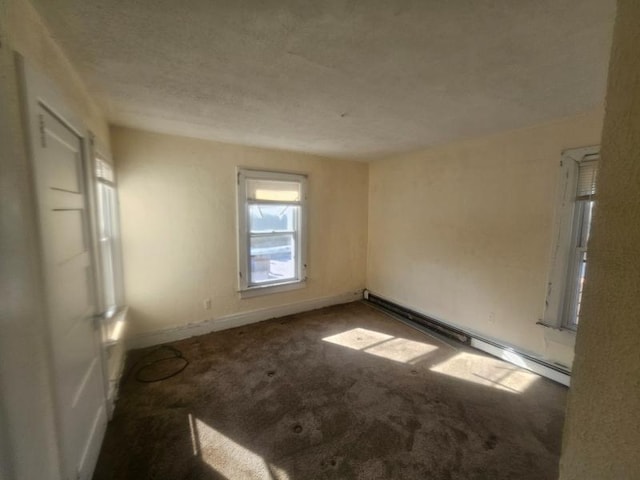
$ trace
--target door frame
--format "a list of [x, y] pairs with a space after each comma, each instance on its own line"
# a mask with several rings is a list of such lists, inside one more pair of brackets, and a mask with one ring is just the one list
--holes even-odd
[[[37, 166], [35, 152], [40, 146], [42, 131], [39, 109], [44, 108], [78, 136], [81, 145], [85, 210], [88, 218], [85, 234], [89, 240], [89, 257], [92, 264], [93, 287], [90, 292], [93, 298], [94, 311], [92, 313], [96, 319], [100, 306], [98, 268], [95, 208], [95, 187], [91, 181], [90, 161], [91, 157], [91, 134], [82, 121], [67, 105], [67, 101], [52, 81], [32, 67], [20, 54], [15, 52], [15, 60], [21, 98], [22, 120], [27, 152], [29, 159], [28, 165], [36, 219], [41, 217], [35, 173]], [[75, 478], [76, 465], [66, 465], [63, 449], [59, 446], [65, 441], [62, 437], [61, 407], [55, 393], [56, 376], [53, 367], [55, 361], [53, 351], [50, 313], [46, 305], [49, 293], [42, 266], [39, 271], [40, 282], [43, 290], [43, 320], [41, 324], [48, 362], [47, 375], [50, 385], [50, 396], [53, 407], [53, 421], [58, 441], [56, 454], [60, 465], [60, 478]], [[106, 427], [106, 421], [96, 425], [101, 431], [95, 432], [98, 443], [94, 452], [88, 452], [93, 458], [87, 459], [90, 463], [89, 472], [92, 475]], [[104, 356], [99, 328], [94, 328], [98, 355], [100, 364], [98, 370], [104, 378]], [[36, 223], [39, 265], [43, 264], [45, 246], [39, 219]], [[101, 407], [106, 416], [107, 409], [105, 383], [102, 377]]]

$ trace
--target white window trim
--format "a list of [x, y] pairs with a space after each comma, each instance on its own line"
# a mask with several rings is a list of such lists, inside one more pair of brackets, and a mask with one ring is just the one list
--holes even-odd
[[553, 248], [548, 280], [544, 313], [543, 317], [538, 323], [547, 327], [574, 333], [575, 329], [567, 326], [566, 317], [569, 278], [572, 262], [570, 261], [573, 251], [573, 245], [576, 234], [575, 203], [579, 165], [582, 161], [599, 156], [600, 146], [585, 147], [567, 150], [563, 152], [556, 196], [556, 210], [553, 229]]
[[[98, 288], [99, 305], [100, 315], [107, 320], [112, 317], [124, 307], [125, 301], [123, 275], [122, 254], [120, 240], [120, 222], [118, 198], [117, 176], [112, 158], [106, 147], [91, 134], [89, 155], [87, 159], [87, 174], [89, 178], [88, 184], [91, 191], [92, 227], [94, 231], [94, 248], [96, 276], [96, 284]], [[100, 252], [101, 246], [99, 239], [99, 233], [97, 224], [100, 214], [98, 209], [97, 186], [98, 182], [112, 187], [115, 191], [116, 201], [114, 214], [113, 237], [112, 247], [115, 302], [115, 306], [107, 306], [104, 301], [103, 266]], [[110, 181], [96, 177], [96, 163], [98, 159], [109, 164], [113, 168], [114, 180]]]
[[[237, 243], [238, 251], [239, 293], [241, 298], [248, 298], [298, 289], [306, 287], [307, 273], [307, 178], [306, 174], [286, 172], [255, 170], [246, 168], [237, 168], [237, 226], [238, 236]], [[277, 283], [272, 283], [261, 285], [250, 285], [248, 281], [250, 276], [249, 267], [249, 235], [248, 226], [249, 204], [246, 200], [246, 179], [261, 179], [299, 182], [301, 186], [301, 201], [295, 203], [300, 205], [300, 219], [298, 235], [299, 255], [297, 270], [298, 278]]]

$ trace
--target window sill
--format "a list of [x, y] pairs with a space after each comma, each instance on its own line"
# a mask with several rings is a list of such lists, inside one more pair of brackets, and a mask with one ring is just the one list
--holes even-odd
[[301, 281], [290, 282], [279, 284], [274, 284], [263, 286], [252, 287], [244, 290], [239, 291], [240, 298], [242, 299], [278, 293], [300, 289], [306, 287], [306, 279]]
[[104, 316], [102, 320], [104, 329], [104, 334], [103, 345], [106, 349], [112, 347], [118, 344], [122, 341], [123, 335], [127, 322], [128, 307], [126, 306], [110, 312]]
[[556, 325], [545, 323], [543, 321], [539, 321], [535, 324], [545, 328], [553, 330], [560, 332], [564, 332], [575, 335], [578, 331], [568, 328], [564, 327], [560, 327]]

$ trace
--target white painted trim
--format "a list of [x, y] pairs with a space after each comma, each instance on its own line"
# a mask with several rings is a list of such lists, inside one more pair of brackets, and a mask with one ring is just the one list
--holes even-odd
[[517, 366], [531, 371], [537, 374], [550, 379], [566, 386], [570, 386], [570, 382], [571, 378], [569, 374], [559, 371], [540, 363], [531, 360], [518, 354], [518, 352], [496, 346], [477, 338], [471, 338], [471, 345], [472, 347], [490, 354]]
[[255, 287], [245, 290], [240, 291], [239, 294], [242, 299], [265, 295], [269, 294], [278, 293], [299, 289], [306, 287], [306, 279], [301, 281], [296, 281], [278, 284], [274, 284], [260, 287]]
[[88, 479], [92, 478], [97, 462], [106, 430], [108, 420], [104, 405], [101, 406], [92, 426], [90, 434], [90, 440], [82, 454], [77, 473], [77, 478]]
[[576, 219], [574, 213], [579, 164], [585, 158], [599, 154], [600, 146], [590, 146], [566, 150], [562, 152], [557, 184], [554, 216], [552, 244], [548, 274], [547, 287], [543, 317], [539, 324], [550, 328], [565, 329], [563, 320], [566, 316], [567, 304], [566, 294], [570, 283], [570, 274], [569, 270], [572, 247], [576, 233], [575, 228]]
[[121, 381], [124, 373], [126, 361], [126, 346], [124, 343], [123, 346], [122, 357], [118, 363], [118, 372], [114, 380], [108, 383], [113, 383], [113, 387], [110, 385], [107, 387], [109, 388], [107, 400], [106, 402], [107, 406], [107, 415], [109, 422], [113, 417], [115, 409], [115, 403], [119, 397], [119, 393]]
[[313, 310], [334, 305], [348, 303], [362, 299], [362, 290], [356, 290], [337, 295], [308, 300], [279, 306], [232, 314], [200, 322], [188, 324], [133, 336], [126, 343], [127, 350], [149, 347], [209, 333], [243, 326], [271, 319]]
[[[126, 345], [123, 336], [123, 334], [128, 324], [128, 306], [117, 311], [114, 315], [107, 319], [101, 319], [102, 325], [102, 347], [104, 370], [107, 410], [107, 417], [111, 421], [115, 408], [115, 403], [118, 397], [120, 384], [123, 375], [126, 362]], [[123, 322], [122, 330], [118, 338], [114, 339], [109, 338], [109, 334], [112, 333], [113, 325], [117, 324], [119, 321]], [[109, 358], [115, 358], [114, 355], [117, 355], [115, 371], [115, 375], [112, 379], [109, 362]]]
[[[65, 99], [56, 86], [48, 77], [32, 67], [20, 54], [16, 52], [15, 59], [21, 93], [23, 124], [27, 141], [31, 180], [33, 184], [34, 201], [37, 206], [38, 228], [39, 260], [42, 265], [46, 263], [45, 258], [46, 244], [41, 224], [40, 185], [41, 180], [37, 165], [39, 161], [43, 138], [41, 115], [42, 110], [54, 117], [77, 137], [81, 147], [83, 175], [82, 182], [83, 207], [89, 219], [93, 216], [86, 158], [90, 151], [89, 139], [91, 135], [80, 116], [68, 107]], [[100, 362], [101, 382], [103, 390], [97, 415], [100, 421], [92, 426], [91, 437], [80, 459], [69, 459], [64, 447], [70, 440], [65, 436], [68, 429], [63, 424], [62, 404], [58, 394], [58, 375], [55, 370], [54, 340], [52, 334], [49, 308], [47, 307], [44, 314], [43, 336], [45, 340], [49, 361], [48, 376], [51, 384], [53, 412], [58, 442], [57, 453], [63, 477], [89, 478], [95, 466], [106, 427], [106, 395], [102, 352], [97, 350], [95, 360]], [[44, 285], [45, 299], [50, 293], [51, 286], [45, 275], [44, 266], [40, 272]], [[96, 253], [90, 240], [90, 259], [92, 270], [96, 267]], [[98, 297], [97, 285], [92, 275], [90, 288], [94, 299]], [[86, 238], [92, 238], [92, 228], [89, 222], [83, 232]], [[88, 318], [94, 317], [97, 310], [95, 300]], [[83, 476], [78, 476], [78, 462], [80, 462]], [[95, 329], [95, 336], [99, 335], [99, 330]]]
[[[307, 277], [307, 217], [308, 175], [304, 173], [287, 172], [256, 170], [248, 168], [237, 167], [236, 171], [237, 181], [237, 230], [238, 236], [237, 240], [238, 248], [238, 285], [240, 293], [255, 289], [260, 292], [256, 295], [261, 295], [285, 290], [278, 287], [271, 291], [262, 289], [271, 286], [280, 286], [275, 283], [260, 285], [250, 285], [249, 281], [251, 272], [249, 251], [250, 247], [249, 220], [249, 203], [246, 193], [247, 180], [256, 179], [262, 179], [294, 182], [299, 184], [301, 188], [301, 199], [296, 202], [283, 202], [299, 206], [300, 214], [297, 237], [296, 278], [289, 283], [300, 283], [305, 281]], [[241, 298], [248, 298], [252, 295], [242, 294]]]

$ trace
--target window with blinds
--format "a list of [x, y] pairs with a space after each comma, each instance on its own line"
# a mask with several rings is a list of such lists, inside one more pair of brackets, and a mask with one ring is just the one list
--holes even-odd
[[576, 198], [578, 201], [591, 199], [595, 196], [596, 188], [597, 167], [598, 165], [597, 159], [591, 159], [587, 160], [583, 160], [578, 167], [578, 177]]
[[241, 291], [258, 290], [267, 293], [264, 287], [274, 287], [304, 282], [306, 264], [304, 259], [305, 245], [304, 225], [305, 221], [305, 200], [306, 176], [296, 174], [246, 170], [238, 170], [239, 274]]
[[108, 163], [100, 158], [96, 158], [95, 166], [96, 172], [96, 176], [98, 179], [112, 183], [114, 182], [114, 176], [113, 167]]
[[599, 145], [566, 150], [562, 154], [559, 172], [553, 237], [555, 241], [552, 251], [543, 318], [538, 323], [553, 328], [575, 331], [579, 326], [584, 287], [588, 279], [588, 246], [591, 233], [592, 220], [596, 201], [599, 154]]
[[588, 257], [587, 252], [590, 235], [595, 202], [598, 161], [597, 156], [588, 156], [578, 163], [578, 174], [573, 218], [574, 230], [572, 250], [568, 270], [568, 281], [563, 322], [564, 327], [574, 330], [578, 328], [583, 295], [583, 291], [587, 276]]

